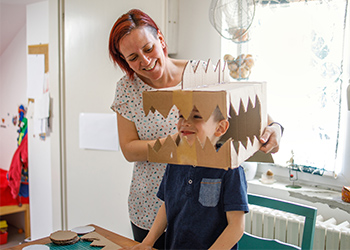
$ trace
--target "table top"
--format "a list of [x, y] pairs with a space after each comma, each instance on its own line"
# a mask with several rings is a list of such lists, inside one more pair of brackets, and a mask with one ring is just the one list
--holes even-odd
[[[95, 228], [95, 232], [99, 233], [101, 235], [111, 241], [123, 247], [130, 247], [135, 245], [139, 243], [133, 240], [117, 234], [105, 229], [95, 225], [92, 224], [88, 226], [92, 226]], [[26, 246], [32, 245], [35, 244], [47, 244], [51, 243], [49, 236], [44, 238], [33, 241], [16, 246], [8, 248], [6, 249], [11, 250], [20, 250]]]

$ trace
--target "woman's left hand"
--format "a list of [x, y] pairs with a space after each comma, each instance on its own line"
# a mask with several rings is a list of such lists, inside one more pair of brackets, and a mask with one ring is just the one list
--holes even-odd
[[265, 153], [274, 153], [278, 152], [279, 148], [280, 141], [281, 137], [281, 126], [275, 123], [265, 128], [264, 132], [260, 138], [260, 142], [263, 144], [259, 150]]

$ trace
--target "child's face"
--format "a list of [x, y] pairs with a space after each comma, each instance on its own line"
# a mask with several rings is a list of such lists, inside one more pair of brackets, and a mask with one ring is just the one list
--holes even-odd
[[216, 134], [219, 122], [215, 121], [213, 114], [206, 122], [202, 117], [198, 111], [195, 107], [190, 114], [187, 120], [186, 120], [179, 111], [179, 121], [177, 126], [180, 138], [182, 138], [186, 136], [189, 143], [191, 146], [195, 141], [196, 137], [198, 137], [199, 141], [204, 145], [207, 136], [212, 143], [215, 144], [217, 140]]

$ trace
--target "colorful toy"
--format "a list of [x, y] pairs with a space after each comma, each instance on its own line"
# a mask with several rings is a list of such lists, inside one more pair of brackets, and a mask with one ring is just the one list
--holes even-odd
[[26, 112], [26, 108], [22, 105], [21, 104], [18, 108], [19, 120], [18, 126], [19, 126], [18, 132], [19, 134], [17, 140], [17, 145], [19, 146], [21, 143], [24, 137], [27, 133], [27, 118], [25, 116]]

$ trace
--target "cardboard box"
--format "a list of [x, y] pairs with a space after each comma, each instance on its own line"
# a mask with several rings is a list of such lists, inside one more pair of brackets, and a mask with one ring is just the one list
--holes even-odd
[[199, 64], [194, 70], [191, 66], [185, 68], [181, 89], [148, 91], [143, 93], [143, 102], [145, 114], [158, 110], [165, 118], [174, 105], [177, 107], [185, 119], [189, 116], [194, 106], [198, 109], [204, 120], [208, 119], [217, 106], [223, 115], [229, 119], [230, 127], [222, 138], [224, 145], [217, 151], [208, 138], [204, 146], [197, 140], [193, 145], [189, 145], [185, 137], [182, 141], [179, 136], [175, 142], [170, 135], [166, 140], [162, 146], [159, 139], [153, 147], [149, 145], [148, 150], [148, 161], [155, 162], [181, 164], [228, 169], [237, 167], [261, 148], [261, 144], [258, 139], [267, 125], [266, 96], [266, 84], [262, 82], [221, 82], [228, 79], [226, 72], [225, 66], [221, 69], [220, 61], [215, 69], [209, 61], [208, 66], [205, 70]]

